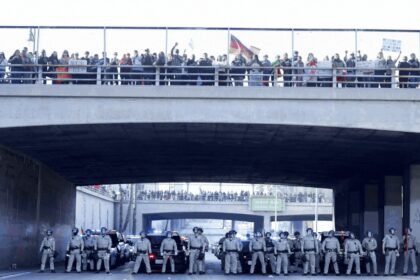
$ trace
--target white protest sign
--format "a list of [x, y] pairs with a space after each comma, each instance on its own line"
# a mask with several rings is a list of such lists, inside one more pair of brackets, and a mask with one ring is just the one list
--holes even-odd
[[401, 50], [401, 40], [385, 39], [384, 37], [383, 41], [383, 45], [382, 47], [383, 51], [398, 52], [402, 51]]
[[[87, 67], [84, 66], [87, 66], [87, 61], [85, 60], [80, 60], [72, 59], [70, 60], [69, 61], [69, 73], [86, 73], [87, 71]], [[78, 66], [80, 67], [77, 67]]]

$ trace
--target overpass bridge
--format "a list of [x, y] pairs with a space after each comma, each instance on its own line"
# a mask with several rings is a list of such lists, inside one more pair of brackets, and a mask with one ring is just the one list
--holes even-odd
[[218, 182], [282, 184], [333, 188], [335, 197], [334, 214], [336, 227], [354, 230], [359, 236], [368, 228], [382, 237], [389, 226], [395, 226], [400, 234], [404, 226], [410, 225], [420, 241], [420, 122], [420, 97], [416, 89], [354, 88], [221, 87], [151, 87], [83, 85], [12, 85], [0, 84], [0, 191], [6, 195], [0, 196], [0, 250], [0, 268], [7, 267], [11, 261], [21, 264], [38, 263], [36, 252], [44, 230], [50, 228], [54, 229], [59, 251], [63, 251], [74, 221], [76, 185], [149, 182]]
[[[128, 227], [130, 232], [138, 232], [143, 229], [150, 229], [152, 221], [161, 220], [190, 219], [216, 219], [254, 222], [254, 229], [271, 229], [271, 221], [275, 221], [275, 215], [274, 211], [265, 211], [253, 210], [249, 202], [215, 201], [197, 201], [155, 200], [150, 201], [144, 200], [137, 200], [136, 215], [138, 220], [136, 224], [136, 228], [133, 228], [132, 221], [129, 221]], [[277, 221], [306, 221], [315, 220], [315, 203], [284, 202], [279, 199], [280, 205], [277, 216]], [[333, 221], [333, 207], [332, 203], [319, 203], [317, 208], [318, 220]], [[125, 202], [123, 208], [123, 217], [125, 217], [129, 202]], [[117, 212], [120, 210], [116, 207]]]

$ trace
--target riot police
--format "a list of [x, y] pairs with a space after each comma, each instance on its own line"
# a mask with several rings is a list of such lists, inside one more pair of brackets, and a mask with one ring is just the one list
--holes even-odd
[[351, 274], [353, 263], [355, 264], [356, 271], [357, 275], [361, 275], [360, 264], [360, 256], [363, 254], [361, 242], [355, 238], [355, 234], [354, 233], [350, 233], [350, 239], [346, 240], [344, 247], [344, 253], [345, 259], [348, 259], [348, 263], [347, 270], [346, 274], [349, 275]]
[[266, 231], [265, 236], [266, 250], [265, 255], [267, 259], [270, 264], [272, 273], [275, 273], [276, 269], [276, 258], [274, 252], [275, 242], [271, 237], [271, 233]]
[[198, 267], [198, 272], [199, 270], [201, 275], [202, 274], [201, 270], [202, 272], [201, 264], [198, 260], [200, 254], [204, 254], [205, 252], [205, 241], [203, 237], [199, 234], [198, 229], [199, 228], [195, 227], [193, 229], [193, 233], [194, 234], [189, 237], [188, 247], [189, 261], [189, 275], [193, 275], [194, 267], [197, 263]]
[[283, 270], [284, 275], [287, 276], [288, 274], [288, 269], [289, 261], [288, 257], [291, 253], [290, 245], [285, 232], [280, 232], [279, 236], [280, 240], [276, 242], [275, 241], [274, 254], [277, 255], [276, 265], [276, 269], [275, 271], [276, 275], [280, 275], [282, 270]]
[[411, 228], [407, 228], [403, 237], [404, 260], [404, 262], [403, 274], [406, 275], [408, 274], [409, 261], [410, 262], [412, 263], [412, 268], [414, 275], [418, 275], [416, 260], [416, 255], [418, 254], [418, 250], [416, 246], [416, 240], [415, 236], [412, 235], [412, 230]]
[[325, 257], [324, 258], [324, 275], [328, 275], [329, 268], [330, 264], [331, 261], [333, 264], [334, 271], [337, 276], [340, 274], [339, 269], [339, 267], [337, 261], [337, 255], [340, 248], [340, 245], [338, 240], [334, 235], [334, 231], [332, 230], [328, 232], [328, 237], [323, 240], [321, 247]]
[[302, 240], [300, 236], [300, 232], [299, 231], [295, 231], [294, 234], [295, 239], [291, 241], [291, 249], [294, 255], [293, 272], [297, 272], [302, 261], [302, 244]]
[[82, 237], [78, 236], [79, 229], [75, 227], [75, 228], [72, 229], [72, 236], [68, 243], [67, 248], [67, 252], [69, 256], [66, 272], [68, 273], [72, 270], [73, 263], [76, 258], [76, 270], [79, 274], [81, 271], [81, 254], [84, 250], [84, 243]]
[[176, 242], [172, 237], [172, 232], [168, 231], [166, 235], [166, 237], [162, 242], [160, 248], [160, 252], [163, 257], [163, 261], [161, 273], [166, 273], [166, 268], [168, 260], [170, 261], [171, 271], [171, 273], [175, 273], [175, 265], [174, 256], [178, 255], [178, 250]]
[[106, 273], [109, 274], [110, 272], [110, 266], [109, 262], [110, 258], [110, 253], [112, 246], [112, 241], [109, 235], [107, 235], [107, 228], [103, 227], [102, 227], [100, 231], [100, 235], [97, 238], [95, 245], [95, 250], [97, 253], [97, 271], [95, 272], [99, 273], [101, 268], [102, 261], [103, 261]]
[[40, 251], [41, 255], [41, 267], [39, 272], [42, 273], [44, 272], [47, 259], [49, 258], [50, 270], [53, 273], [55, 273], [54, 263], [55, 255], [55, 238], [51, 235], [53, 235], [53, 231], [49, 229], [49, 230], [46, 231], [46, 235], [41, 243], [39, 251]]
[[304, 275], [306, 275], [309, 273], [309, 269], [310, 267], [310, 272], [312, 275], [316, 275], [315, 266], [315, 255], [318, 254], [319, 249], [317, 240], [314, 237], [312, 228], [308, 228], [307, 231], [307, 235], [301, 239], [301, 253], [304, 254]]
[[378, 275], [377, 268], [377, 259], [376, 255], [377, 243], [376, 239], [373, 237], [373, 233], [371, 231], [367, 231], [366, 236], [363, 240], [362, 242], [362, 246], [366, 253], [366, 257], [365, 261], [366, 269], [367, 274], [370, 275], [371, 273], [371, 265], [372, 263], [373, 273], [376, 277]]
[[226, 238], [223, 242], [223, 246], [222, 248], [225, 255], [225, 267], [224, 267], [226, 276], [228, 273], [237, 274], [238, 255], [240, 251], [240, 248], [238, 243], [231, 230], [228, 234], [228, 238]]
[[89, 263], [89, 267], [92, 272], [94, 269], [94, 264], [95, 254], [94, 252], [96, 240], [95, 239], [92, 235], [92, 230], [88, 229], [87, 229], [83, 238], [84, 244], [84, 250], [82, 254], [82, 268], [85, 272], [86, 271], [88, 267], [88, 263]]
[[395, 236], [396, 232], [395, 228], [390, 228], [389, 230], [389, 234], [387, 234], [384, 238], [382, 242], [382, 251], [385, 256], [385, 266], [384, 275], [386, 276], [390, 274], [395, 276], [395, 269], [397, 257], [399, 256], [400, 244], [399, 239], [396, 235]]
[[255, 238], [250, 241], [249, 246], [249, 251], [252, 252], [252, 262], [250, 270], [250, 274], [254, 274], [256, 264], [258, 259], [261, 265], [262, 274], [266, 274], [266, 269], [265, 264], [264, 253], [266, 250], [266, 244], [264, 239], [262, 236], [261, 232], [256, 232], [255, 237]]
[[[201, 267], [201, 270], [199, 270], [200, 275], [201, 274], [205, 274], [205, 252], [204, 254], [200, 254], [200, 255], [197, 262], [197, 268]], [[203, 238], [205, 244], [205, 248], [204, 252], [208, 249], [209, 245], [209, 241], [205, 235], [203, 233], [203, 228], [199, 227], [198, 226], [198, 231], [199, 235]]]
[[135, 264], [133, 269], [132, 274], [137, 274], [141, 265], [142, 262], [144, 262], [146, 267], [146, 270], [147, 274], [151, 274], [151, 268], [150, 263], [149, 256], [152, 252], [151, 247], [151, 242], [146, 238], [146, 234], [144, 231], [140, 232], [140, 239], [138, 239], [134, 245], [133, 252], [136, 256]]

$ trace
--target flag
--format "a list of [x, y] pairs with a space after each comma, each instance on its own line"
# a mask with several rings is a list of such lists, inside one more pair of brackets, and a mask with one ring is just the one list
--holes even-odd
[[233, 35], [231, 35], [230, 38], [230, 45], [229, 52], [232, 54], [237, 54], [241, 53], [243, 56], [249, 60], [251, 60], [254, 54], [254, 52], [249, 48], [244, 45], [238, 38]]

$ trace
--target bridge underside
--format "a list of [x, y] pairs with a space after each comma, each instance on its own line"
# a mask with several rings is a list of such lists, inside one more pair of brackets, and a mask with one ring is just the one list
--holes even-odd
[[0, 144], [39, 160], [70, 181], [78, 185], [105, 183], [154, 182], [174, 182], [178, 181], [205, 182], [280, 183], [314, 186], [333, 187], [341, 180], [356, 176], [361, 177], [374, 177], [400, 173], [405, 165], [420, 161], [420, 134], [374, 130], [327, 127], [274, 125], [217, 124], [153, 123], [151, 124], [97, 124], [9, 128], [0, 129]]

